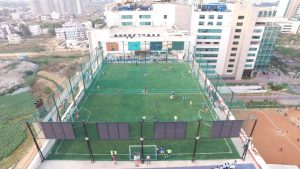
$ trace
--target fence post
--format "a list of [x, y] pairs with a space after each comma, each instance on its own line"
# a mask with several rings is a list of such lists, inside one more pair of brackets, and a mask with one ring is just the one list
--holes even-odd
[[83, 83], [84, 91], [86, 91], [85, 80], [85, 78], [83, 72], [82, 63], [80, 66], [82, 79]]
[[146, 51], [147, 45], [145, 40], [145, 59], [144, 60], [146, 64], [146, 60], [147, 50]]
[[89, 154], [90, 154], [91, 162], [92, 162], [96, 161], [94, 159], [93, 153], [91, 147], [91, 146], [87, 132], [86, 126], [84, 121], [82, 121], [82, 125], [84, 129], [84, 132], [86, 137], [84, 138], [86, 143], [87, 143]]
[[242, 155], [242, 159], [245, 160], [249, 146], [249, 145], [251, 141], [251, 140], [249, 137], [246, 141], [246, 144], [244, 144], [244, 151]]
[[74, 107], [77, 105], [76, 102], [75, 98], [72, 87], [71, 80], [70, 81], [70, 76], [68, 76], [68, 79], [70, 87], [73, 100], [74, 104]]
[[56, 108], [58, 120], [61, 122], [61, 117], [59, 113], [59, 109], [58, 109], [56, 101], [54, 95], [54, 93], [51, 94], [54, 104], [55, 108]]
[[144, 144], [143, 129], [143, 125], [144, 121], [145, 120], [141, 119], [140, 126], [140, 132], [141, 130], [140, 135], [141, 149], [141, 163], [144, 164]]
[[234, 95], [234, 93], [235, 92], [231, 91], [232, 92], [230, 101], [228, 109], [228, 114], [227, 112], [226, 120], [230, 119], [229, 118], [229, 113], [231, 109], [233, 99]]
[[93, 70], [91, 62], [91, 57], [89, 55], [89, 62], [90, 66], [91, 76], [93, 79]]
[[[219, 74], [217, 77], [217, 83], [215, 87], [214, 100], [215, 101], [216, 96], [217, 98], [217, 93], [219, 81]], [[215, 107], [215, 104], [212, 105]]]
[[167, 44], [166, 55], [166, 64], [168, 61], [168, 42], [167, 40]]
[[39, 153], [41, 160], [42, 163], [45, 159], [41, 150], [40, 149], [40, 148], [37, 142], [32, 130], [31, 129], [31, 128], [28, 122], [26, 122], [26, 124], [30, 132], [36, 147]]
[[207, 78], [208, 68], [208, 61], [206, 64], [205, 78], [205, 87], [203, 88], [206, 88], [207, 84], [208, 76]]
[[252, 136], [257, 123], [257, 119], [256, 118], [252, 129], [250, 135], [251, 138]]
[[125, 50], [124, 41], [122, 41], [123, 47], [123, 60], [125, 64]]
[[201, 123], [201, 118], [198, 122], [198, 126], [196, 135], [195, 140], [193, 154], [192, 161], [195, 161], [195, 158], [197, 146], [198, 141], [200, 137], [199, 134]]

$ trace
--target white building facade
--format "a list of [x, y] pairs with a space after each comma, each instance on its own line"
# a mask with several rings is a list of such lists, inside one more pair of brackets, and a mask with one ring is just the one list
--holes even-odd
[[56, 37], [57, 39], [72, 40], [82, 40], [86, 39], [85, 28], [81, 26], [81, 24], [79, 22], [71, 21], [62, 25], [62, 28], [57, 28], [55, 29]]
[[[158, 53], [168, 53], [179, 58], [190, 59], [194, 56], [197, 62], [209, 68], [209, 72], [217, 74], [229, 79], [240, 79], [245, 76], [252, 76], [255, 68], [266, 66], [271, 56], [266, 56], [262, 55], [266, 51], [261, 51], [262, 43], [266, 46], [264, 31], [266, 27], [274, 27], [274, 25], [268, 24], [276, 22], [276, 5], [268, 4], [266, 5], [249, 2], [223, 3], [193, 3], [192, 5], [177, 3], [151, 2], [137, 4], [125, 4], [115, 3], [107, 5], [104, 12], [107, 24], [107, 28], [100, 30], [92, 30], [89, 34], [91, 53], [99, 46], [99, 42], [103, 46], [105, 55], [112, 54], [121, 56], [136, 52], [129, 49], [133, 42], [142, 47], [137, 48], [138, 51], [155, 51], [152, 45], [162, 43]], [[181, 44], [180, 50], [173, 45]], [[275, 44], [269, 44], [272, 50]], [[113, 46], [113, 50], [109, 47], [106, 46]]]
[[30, 25], [29, 28], [30, 31], [32, 36], [38, 36], [42, 34], [43, 34], [42, 29], [41, 31], [40, 25]]

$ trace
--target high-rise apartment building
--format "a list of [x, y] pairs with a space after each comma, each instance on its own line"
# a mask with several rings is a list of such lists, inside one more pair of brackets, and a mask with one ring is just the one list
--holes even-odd
[[82, 15], [84, 12], [84, 7], [83, 0], [31, 0], [31, 6], [36, 15], [51, 15], [51, 13], [55, 12], [59, 14], [61, 16], [73, 16], [71, 15], [77, 16]]
[[[172, 2], [148, 2], [134, 3], [127, 2], [119, 3], [113, 3], [106, 6], [105, 13], [108, 28], [100, 30], [93, 29], [89, 34], [91, 53], [102, 43], [105, 55], [120, 57], [129, 57], [133, 52], [140, 51], [156, 53], [160, 54], [165, 53], [175, 56], [179, 59], [188, 59], [195, 58], [198, 63], [201, 63], [203, 70], [208, 66], [210, 74], [218, 74], [228, 79], [240, 79], [246, 76], [251, 76], [259, 70], [264, 70], [270, 61], [280, 27], [276, 24], [277, 4], [240, 1], [228, 3], [224, 2], [203, 2], [187, 4]], [[137, 46], [135, 51], [131, 45]], [[176, 44], [181, 44], [179, 49]], [[160, 47], [155, 48], [155, 44]]]

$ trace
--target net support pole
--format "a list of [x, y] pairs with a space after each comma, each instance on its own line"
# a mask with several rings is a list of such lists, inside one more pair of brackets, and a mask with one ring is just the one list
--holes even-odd
[[98, 46], [97, 50], [96, 59], [97, 66], [96, 69], [96, 73], [98, 71], [99, 67], [99, 60], [98, 62], [99, 56], [99, 51], [100, 51]]
[[235, 92], [231, 91], [231, 97], [228, 109], [228, 114], [227, 112], [226, 120], [230, 119], [229, 118], [229, 115], [231, 108], [234, 95], [234, 93]]
[[80, 65], [81, 73], [83, 83], [84, 91], [86, 91], [85, 81], [85, 77], [84, 77], [82, 65]]
[[72, 97], [74, 104], [74, 108], [77, 104], [76, 103], [75, 97], [73, 91], [71, 82], [70, 77], [69, 75], [68, 78], [69, 83], [72, 96]]
[[252, 136], [257, 123], [257, 119], [256, 118], [252, 129], [250, 135], [251, 138]]
[[146, 51], [147, 45], [145, 40], [145, 56], [144, 54], [145, 59], [144, 57], [144, 61], [146, 64], [146, 60], [147, 50]]
[[55, 108], [56, 108], [57, 116], [58, 119], [61, 123], [61, 118], [57, 104], [54, 96], [54, 93], [51, 94], [54, 104]]
[[196, 135], [195, 140], [193, 152], [192, 161], [195, 161], [196, 157], [195, 159], [196, 154], [198, 141], [200, 137], [199, 138], [199, 133], [201, 124], [201, 120], [198, 121], [198, 126]]
[[[217, 92], [219, 83], [219, 76], [220, 76], [218, 73], [217, 79], [217, 83], [215, 87], [215, 91], [213, 101], [214, 99], [214, 103], [217, 96]], [[215, 104], [213, 103], [214, 108], [215, 106]]]
[[45, 161], [45, 158], [37, 142], [32, 130], [28, 122], [26, 122], [26, 124], [30, 132], [33, 139], [35, 145], [39, 153], [41, 160], [41, 162]]
[[122, 41], [123, 49], [123, 60], [125, 64], [125, 48], [124, 41]]
[[168, 61], [168, 42], [167, 40], [167, 44], [166, 49], [167, 47], [166, 52], [166, 64]]
[[141, 149], [141, 163], [144, 164], [144, 143], [143, 130], [143, 126], [144, 120], [142, 119], [140, 123], [140, 132], [141, 130], [140, 135]]
[[188, 41], [188, 53], [187, 58], [189, 64], [190, 61], [190, 41]]
[[251, 140], [249, 137], [246, 141], [246, 143], [244, 145], [244, 151], [242, 155], [242, 159], [245, 160], [246, 158], [246, 156], [248, 151], [249, 145], [251, 141]]
[[90, 68], [91, 76], [93, 79], [93, 70], [91, 62], [91, 57], [89, 55], [89, 62]]
[[91, 146], [87, 132], [86, 126], [84, 121], [82, 121], [82, 125], [84, 129], [84, 132], [86, 137], [84, 138], [87, 145], [90, 157], [92, 163], [95, 161], [94, 158]]
[[208, 76], [207, 78], [208, 68], [208, 61], [206, 64], [205, 77], [205, 84], [204, 88], [206, 88], [207, 84]]

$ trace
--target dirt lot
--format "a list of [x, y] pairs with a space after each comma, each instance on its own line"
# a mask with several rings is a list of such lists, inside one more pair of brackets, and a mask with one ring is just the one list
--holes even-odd
[[275, 109], [262, 109], [260, 110], [255, 110], [252, 112], [258, 119], [257, 123], [256, 128], [253, 135], [253, 143], [267, 163], [276, 164], [285, 164], [300, 165], [300, 140], [298, 140], [300, 137], [300, 128], [292, 124], [288, 118], [292, 117], [293, 120], [295, 115], [296, 119], [300, 114], [300, 110], [292, 110], [288, 109], [287, 111], [289, 115], [287, 116], [281, 114]]

